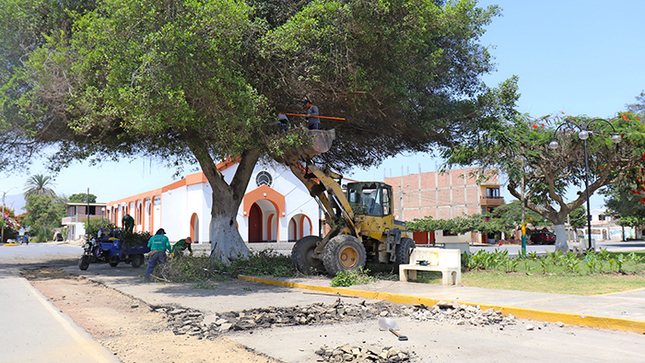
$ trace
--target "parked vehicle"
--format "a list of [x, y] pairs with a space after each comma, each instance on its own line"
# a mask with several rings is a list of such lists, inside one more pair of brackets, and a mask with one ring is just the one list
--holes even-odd
[[549, 232], [536, 232], [538, 233], [533, 233], [530, 238], [530, 241], [534, 244], [540, 244], [538, 245], [547, 244], [555, 244], [556, 238], [556, 237], [553, 233]]
[[131, 263], [134, 268], [140, 267], [144, 261], [144, 254], [149, 252], [150, 250], [147, 244], [135, 244], [122, 240], [122, 232], [119, 230], [99, 230], [97, 238], [93, 238], [85, 243], [83, 256], [79, 260], [79, 269], [84, 270], [88, 269], [90, 263], [103, 262], [107, 262], [110, 266], [115, 267], [121, 262], [127, 263]]
[[18, 235], [17, 238], [17, 242], [21, 243], [19, 244], [24, 244], [28, 245], [29, 241], [29, 237], [26, 235]]

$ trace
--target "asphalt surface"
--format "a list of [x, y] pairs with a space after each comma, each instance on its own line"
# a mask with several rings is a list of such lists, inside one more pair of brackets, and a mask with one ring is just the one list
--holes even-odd
[[0, 362], [49, 362], [62, 363], [95, 362], [105, 363], [120, 362], [111, 352], [94, 340], [90, 334], [74, 322], [68, 315], [64, 314], [26, 280], [19, 275], [19, 266], [36, 264], [44, 258], [67, 265], [72, 257], [78, 253], [79, 247], [73, 248], [43, 245], [37, 247], [33, 246], [22, 246], [0, 247], [0, 319]]
[[[317, 360], [314, 351], [325, 345], [332, 347], [344, 344], [372, 344], [413, 351], [424, 361], [501, 362], [566, 360], [570, 362], [611, 362], [620, 357], [621, 362], [645, 362], [645, 351], [642, 347], [645, 331], [645, 288], [617, 294], [601, 296], [585, 296], [539, 293], [386, 281], [347, 288], [329, 288], [329, 279], [324, 277], [277, 279], [262, 277], [249, 277], [215, 284], [209, 289], [197, 288], [196, 284], [162, 283], [141, 283], [143, 268], [135, 269], [122, 264], [114, 269], [106, 264], [92, 264], [87, 271], [81, 271], [67, 260], [67, 271], [87, 277], [154, 305], [173, 304], [201, 310], [209, 317], [219, 313], [260, 307], [306, 305], [317, 302], [330, 303], [340, 298], [349, 303], [357, 303], [363, 300], [378, 299], [401, 303], [433, 305], [438, 300], [457, 301], [486, 308], [490, 307], [526, 320], [519, 320], [516, 326], [500, 330], [493, 327], [456, 326], [443, 323], [417, 322], [405, 317], [397, 320], [402, 332], [411, 339], [407, 342], [399, 342], [392, 334], [378, 331], [377, 320], [334, 325], [274, 328], [262, 331], [232, 333], [229, 337], [255, 350], [287, 362], [309, 362]], [[75, 254], [80, 257], [80, 247], [59, 246], [67, 249], [53, 249], [62, 262]], [[22, 264], [30, 259], [17, 253], [2, 260], [4, 268]], [[33, 303], [30, 309], [47, 310]], [[10, 298], [0, 294], [5, 304]], [[26, 345], [12, 349], [30, 349]], [[0, 257], [6, 252], [0, 247]], [[7, 284], [3, 275], [0, 283]], [[48, 340], [47, 335], [38, 340]], [[31, 314], [21, 310], [19, 314]], [[2, 321], [9, 318], [3, 314]]]

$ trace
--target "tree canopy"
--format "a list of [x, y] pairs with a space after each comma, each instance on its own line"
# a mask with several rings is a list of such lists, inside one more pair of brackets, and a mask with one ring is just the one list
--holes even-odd
[[[525, 200], [526, 206], [556, 225], [557, 242], [556, 247], [563, 250], [567, 249], [563, 226], [569, 214], [585, 202], [587, 191], [584, 183], [586, 173], [584, 151], [585, 143], [577, 135], [582, 128], [590, 130], [592, 135], [586, 140], [588, 159], [589, 195], [604, 186], [612, 184], [624, 179], [631, 170], [641, 165], [645, 149], [645, 127], [633, 113], [624, 113], [610, 121], [582, 116], [575, 117], [531, 119], [527, 116], [519, 117], [508, 121], [503, 127], [482, 134], [478, 140], [444, 151], [449, 164], [477, 164], [483, 167], [497, 167], [508, 176], [508, 190], [515, 198], [522, 199], [521, 175], [526, 179]], [[581, 191], [576, 199], [570, 202], [565, 200], [564, 193], [571, 187], [579, 187]], [[618, 143], [611, 142], [614, 129], [623, 139]], [[558, 141], [555, 150], [547, 146], [553, 141]]]
[[70, 202], [81, 203], [95, 203], [97, 199], [96, 195], [92, 194], [84, 193], [76, 193], [71, 195], [66, 199]]
[[[320, 156], [320, 161], [339, 170], [357, 166], [366, 167], [403, 151], [426, 151], [432, 145], [454, 146], [495, 125], [501, 117], [512, 117], [517, 96], [514, 78], [491, 90], [479, 78], [494, 69], [489, 52], [479, 41], [486, 25], [501, 11], [496, 7], [478, 8], [475, 1], [463, 0], [441, 6], [441, 2], [423, 0], [366, 1], [362, 0], [337, 1], [213, 0], [130, 1], [126, 0], [78, 1], [62, 2], [74, 19], [71, 29], [62, 21], [49, 26], [33, 48], [21, 51], [21, 72], [12, 72], [15, 81], [2, 90], [13, 95], [2, 109], [3, 126], [31, 143], [54, 145], [59, 149], [53, 159], [58, 168], [75, 159], [144, 155], [161, 158], [177, 165], [197, 161], [213, 189], [211, 236], [215, 256], [228, 261], [246, 251], [235, 227], [235, 216], [257, 159], [269, 151], [268, 142], [279, 130], [272, 126], [276, 112], [300, 109], [303, 97], [312, 98], [323, 114], [346, 118], [323, 126], [336, 128], [337, 139], [331, 151]], [[233, 180], [226, 182], [215, 166], [218, 161], [228, 158], [240, 160]], [[32, 0], [36, 5], [47, 0]]]

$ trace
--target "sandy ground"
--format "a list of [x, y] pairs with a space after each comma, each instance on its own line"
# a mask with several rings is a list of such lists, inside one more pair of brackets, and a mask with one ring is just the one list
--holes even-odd
[[23, 275], [57, 307], [90, 333], [98, 341], [124, 362], [238, 362], [267, 363], [280, 361], [252, 351], [242, 345], [222, 337], [214, 341], [202, 340], [192, 337], [173, 335], [161, 313], [153, 312], [146, 303], [86, 278], [69, 274], [58, 268], [30, 268], [22, 271]]

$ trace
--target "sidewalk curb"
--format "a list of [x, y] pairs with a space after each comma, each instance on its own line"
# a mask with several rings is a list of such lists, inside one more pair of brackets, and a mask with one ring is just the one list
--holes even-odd
[[[462, 305], [480, 306], [483, 310], [491, 308], [505, 315], [511, 314], [517, 318], [541, 321], [553, 323], [560, 322], [565, 324], [586, 327], [615, 330], [645, 334], [645, 321], [617, 318], [566, 313], [523, 308], [493, 304], [484, 304], [455, 300]], [[442, 299], [427, 298], [409, 295], [341, 288], [311, 285], [243, 275], [239, 275], [238, 279], [242, 280], [288, 287], [342, 295], [360, 297], [379, 300], [386, 300], [394, 303], [433, 306]]]

